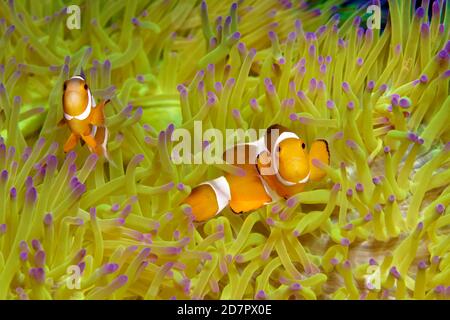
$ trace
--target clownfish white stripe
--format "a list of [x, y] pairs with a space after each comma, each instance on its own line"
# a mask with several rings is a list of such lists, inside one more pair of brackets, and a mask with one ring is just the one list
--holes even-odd
[[[88, 118], [91, 112], [91, 108], [95, 108], [96, 106], [95, 100], [92, 95], [90, 89], [87, 90], [88, 94], [88, 102], [87, 106], [83, 112], [79, 115], [75, 116], [70, 115], [64, 112], [64, 118], [70, 121], [70, 120], [75, 119], [80, 120], [84, 120]], [[81, 77], [75, 76], [71, 78], [78, 78], [82, 79]]]
[[[263, 136], [258, 140], [248, 143], [240, 143], [232, 146], [227, 149], [224, 153], [226, 155], [226, 159], [225, 160], [230, 163], [232, 163], [235, 155], [235, 151], [240, 149], [238, 148], [242, 147], [246, 147], [247, 145], [249, 152], [249, 156], [254, 156], [255, 160], [256, 159], [258, 155], [267, 150], [265, 142], [265, 137]], [[239, 160], [239, 156], [238, 154], [238, 158]]]
[[75, 79], [79, 79], [83, 81], [84, 81], [86, 80], [82, 77], [78, 75], [76, 76], [72, 76], [70, 80]]
[[[103, 127], [105, 131], [103, 140], [101, 144], [102, 148], [106, 155], [107, 148], [108, 136], [109, 133], [107, 127]], [[92, 127], [91, 135], [95, 140], [98, 129], [98, 127], [94, 125]]]
[[295, 133], [289, 132], [282, 132], [276, 140], [273, 148], [274, 152], [272, 152], [272, 165], [277, 177], [277, 178], [283, 185], [288, 186], [292, 186], [297, 184], [298, 183], [304, 183], [308, 181], [309, 179], [309, 172], [308, 174], [305, 178], [300, 181], [296, 182], [291, 182], [286, 180], [279, 174], [278, 161], [279, 161], [278, 154], [276, 151], [277, 150], [280, 143], [285, 140], [291, 138], [300, 139]]
[[216, 215], [222, 211], [225, 207], [227, 207], [231, 199], [231, 191], [228, 182], [224, 176], [222, 176], [212, 180], [208, 181], [201, 184], [199, 185], [209, 185], [213, 190], [216, 196], [217, 206], [218, 204], [218, 209], [216, 213], [215, 212]]
[[92, 128], [91, 135], [94, 139], [97, 131], [97, 126], [93, 125]]
[[258, 140], [248, 143], [242, 143], [235, 145], [238, 146], [243, 146], [248, 145], [248, 146], [253, 148], [253, 152], [255, 153], [255, 156], [257, 156], [263, 152], [267, 150], [266, 144], [265, 141], [265, 137], [263, 136]]
[[267, 183], [261, 175], [260, 174], [259, 178], [263, 186], [266, 193], [272, 200], [272, 202], [269, 202], [265, 203], [265, 205], [279, 200], [281, 198]]
[[105, 153], [106, 156], [107, 154], [107, 147], [108, 135], [109, 133], [107, 127], [103, 127], [105, 128], [105, 134], [104, 139], [102, 143], [102, 147]]

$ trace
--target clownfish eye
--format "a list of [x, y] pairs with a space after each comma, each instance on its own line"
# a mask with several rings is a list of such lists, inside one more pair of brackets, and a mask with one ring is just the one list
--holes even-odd
[[305, 143], [302, 143], [302, 147], [304, 150], [306, 146]]
[[281, 152], [281, 147], [279, 145], [277, 151], [280, 152]]
[[64, 82], [63, 88], [64, 92], [66, 90], [67, 86]]
[[84, 86], [85, 91], [86, 90], [88, 89], [88, 85], [86, 83]]

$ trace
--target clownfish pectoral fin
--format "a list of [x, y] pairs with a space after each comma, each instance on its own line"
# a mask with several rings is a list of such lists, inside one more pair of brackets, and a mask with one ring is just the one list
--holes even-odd
[[86, 143], [90, 149], [95, 150], [97, 146], [97, 144], [95, 140], [92, 136], [88, 134], [89, 135], [82, 135], [81, 137]]
[[255, 165], [248, 164], [248, 165], [239, 166], [244, 169], [246, 174], [244, 176], [240, 176], [228, 174], [226, 176], [231, 192], [231, 196], [230, 207], [233, 212], [238, 213], [243, 213], [255, 210], [271, 202], [272, 200], [257, 170]]
[[79, 137], [73, 133], [72, 132], [68, 139], [64, 145], [63, 149], [65, 153], [66, 153], [74, 149], [79, 139]]
[[330, 154], [327, 141], [323, 140], [317, 140], [312, 143], [309, 154], [310, 168], [310, 174], [309, 179], [313, 181], [318, 181], [322, 179], [327, 173], [318, 168], [312, 163], [313, 159], [317, 159], [326, 164], [330, 164]]
[[90, 123], [93, 125], [100, 126], [104, 126], [105, 121], [104, 108], [106, 104], [110, 102], [109, 98], [108, 100], [105, 100], [100, 103], [94, 108], [92, 110], [90, 118]]

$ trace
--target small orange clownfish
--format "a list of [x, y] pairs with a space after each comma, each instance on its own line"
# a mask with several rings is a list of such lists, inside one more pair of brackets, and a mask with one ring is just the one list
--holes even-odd
[[[317, 159], [326, 164], [330, 164], [330, 155], [327, 142], [323, 140], [317, 140], [313, 142], [308, 153], [304, 141], [294, 133], [279, 125], [273, 125], [267, 129], [265, 136], [254, 142], [235, 146], [224, 153], [224, 160], [243, 169], [246, 175], [241, 176], [228, 174], [203, 183], [194, 188], [182, 204], [189, 204], [196, 221], [204, 221], [216, 215], [228, 206], [235, 213], [239, 214], [255, 210], [281, 198], [286, 199], [302, 191], [307, 181], [320, 181], [327, 173], [312, 165], [312, 160]], [[243, 165], [239, 163], [237, 156], [243, 152], [245, 156]], [[232, 162], [228, 157], [232, 150]], [[272, 134], [273, 129], [277, 131], [277, 135]], [[257, 157], [251, 161], [253, 156]]]
[[64, 82], [63, 89], [62, 103], [63, 103], [64, 118], [60, 121], [59, 125], [67, 124], [71, 130], [71, 134], [64, 146], [64, 153], [74, 149], [81, 137], [81, 144], [87, 143], [90, 151], [100, 156], [103, 155], [108, 158], [106, 146], [108, 139], [108, 131], [105, 125], [104, 107], [110, 100], [105, 100], [97, 105], [83, 74], [72, 77]]

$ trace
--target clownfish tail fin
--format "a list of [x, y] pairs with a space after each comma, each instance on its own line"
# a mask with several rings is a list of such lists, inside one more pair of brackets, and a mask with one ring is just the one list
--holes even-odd
[[183, 200], [182, 204], [188, 204], [191, 208], [196, 221], [204, 221], [215, 216], [228, 206], [231, 199], [231, 195], [230, 188], [227, 181], [223, 175], [213, 180], [208, 181], [199, 185], [193, 189], [187, 198]]
[[92, 129], [92, 133], [94, 137], [94, 139], [96, 143], [96, 147], [92, 149], [90, 148], [92, 152], [96, 153], [99, 157], [104, 156], [107, 161], [115, 167], [117, 168], [118, 167], [116, 163], [110, 158], [107, 148], [107, 144], [109, 136], [109, 132], [106, 126], [93, 126]]
[[118, 168], [118, 165], [111, 159], [109, 154], [106, 148], [104, 151], [104, 156], [105, 158], [108, 162], [109, 163], [115, 168]]

